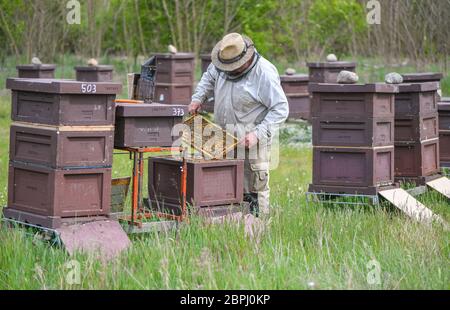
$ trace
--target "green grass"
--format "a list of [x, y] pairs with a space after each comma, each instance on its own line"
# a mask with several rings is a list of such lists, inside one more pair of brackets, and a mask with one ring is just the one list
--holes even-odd
[[[271, 173], [271, 202], [275, 211], [259, 241], [247, 238], [241, 225], [208, 225], [195, 218], [177, 234], [149, 234], [133, 238], [133, 246], [116, 261], [105, 264], [83, 255], [75, 255], [81, 266], [81, 284], [70, 285], [65, 281], [68, 270], [65, 264], [71, 259], [60, 249], [38, 240], [18, 229], [12, 230], [2, 226], [0, 230], [0, 289], [202, 289], [307, 289], [312, 287], [322, 289], [450, 289], [449, 250], [449, 234], [438, 225], [428, 226], [414, 222], [395, 210], [384, 205], [380, 207], [332, 207], [319, 204], [306, 206], [305, 192], [311, 179], [311, 149], [307, 147], [294, 148], [284, 145], [281, 149], [280, 167]], [[0, 206], [6, 205], [6, 192], [8, 161], [10, 97], [6, 90], [0, 98]], [[439, 195], [430, 192], [418, 197], [422, 202], [449, 221], [450, 217], [449, 203]], [[114, 159], [113, 173], [115, 177], [129, 175], [131, 166], [127, 155], [117, 155]], [[373, 258], [381, 264], [381, 285], [371, 285], [367, 283], [368, 264]]]

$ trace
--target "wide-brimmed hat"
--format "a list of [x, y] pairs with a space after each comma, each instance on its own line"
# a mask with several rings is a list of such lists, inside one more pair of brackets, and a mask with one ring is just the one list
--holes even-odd
[[217, 68], [222, 71], [229, 72], [237, 70], [252, 58], [255, 52], [255, 48], [252, 40], [246, 36], [238, 33], [229, 33], [223, 37], [221, 41], [216, 44], [211, 53], [211, 60], [214, 65]]

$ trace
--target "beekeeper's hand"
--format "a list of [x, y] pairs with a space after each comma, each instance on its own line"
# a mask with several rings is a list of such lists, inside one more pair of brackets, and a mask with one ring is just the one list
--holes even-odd
[[255, 132], [251, 132], [247, 134], [240, 142], [242, 145], [243, 143], [246, 148], [250, 148], [254, 146], [258, 143], [258, 139], [256, 134]]
[[189, 104], [188, 109], [190, 114], [195, 114], [199, 111], [201, 107], [201, 103], [196, 101], [193, 101]]

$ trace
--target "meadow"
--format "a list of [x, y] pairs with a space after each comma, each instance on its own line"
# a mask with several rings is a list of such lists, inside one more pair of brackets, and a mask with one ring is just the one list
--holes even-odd
[[[266, 227], [260, 238], [252, 239], [245, 235], [243, 226], [234, 224], [210, 225], [196, 218], [177, 232], [132, 236], [133, 246], [116, 261], [103, 263], [81, 253], [69, 258], [64, 251], [28, 234], [23, 230], [0, 226], [0, 289], [450, 289], [449, 250], [449, 233], [440, 226], [416, 223], [385, 203], [378, 206], [342, 206], [306, 203], [305, 193], [311, 180], [312, 151], [307, 143], [291, 143], [296, 137], [282, 134], [279, 167], [271, 173], [271, 201], [273, 212], [270, 219], [264, 221]], [[0, 211], [7, 201], [7, 183], [10, 113], [10, 92], [4, 89], [5, 77], [15, 75], [14, 60], [10, 60], [0, 73]], [[382, 66], [377, 59], [358, 59], [358, 72], [363, 81], [382, 81], [385, 73], [392, 71], [412, 72], [416, 69], [411, 66], [396, 67]], [[450, 216], [450, 203], [437, 193], [427, 192], [417, 198], [449, 222]], [[114, 157], [113, 177], [130, 175], [130, 162], [127, 155], [118, 155]], [[72, 56], [59, 61], [57, 77], [73, 77], [73, 65], [83, 60]], [[125, 76], [126, 71], [137, 69], [136, 65], [118, 58], [100, 61], [115, 65], [118, 80]], [[80, 284], [70, 284], [66, 279], [69, 269], [67, 264], [73, 258], [80, 263], [81, 278]], [[450, 78], [446, 78], [442, 84], [444, 95], [450, 95]], [[379, 273], [379, 281], [369, 281], [374, 271]], [[429, 65], [423, 71], [438, 70], [437, 66]], [[287, 64], [278, 64], [281, 73]], [[305, 68], [298, 66], [299, 71], [306, 72]]]

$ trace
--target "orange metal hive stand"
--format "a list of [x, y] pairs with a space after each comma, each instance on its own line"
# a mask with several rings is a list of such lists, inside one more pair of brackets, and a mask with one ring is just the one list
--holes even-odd
[[132, 189], [132, 193], [131, 216], [122, 216], [120, 219], [127, 222], [131, 225], [141, 228], [143, 223], [142, 220], [154, 217], [164, 218], [174, 220], [180, 222], [186, 219], [186, 192], [187, 166], [185, 156], [182, 156], [181, 175], [181, 211], [180, 215], [176, 215], [162, 212], [146, 212], [144, 207], [142, 205], [143, 200], [142, 193], [144, 166], [144, 153], [155, 153], [179, 151], [181, 155], [184, 155], [184, 147], [155, 147], [143, 148], [127, 147], [125, 148], [116, 148], [116, 149], [130, 152], [133, 158]]

